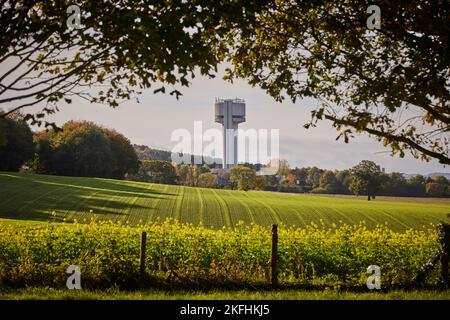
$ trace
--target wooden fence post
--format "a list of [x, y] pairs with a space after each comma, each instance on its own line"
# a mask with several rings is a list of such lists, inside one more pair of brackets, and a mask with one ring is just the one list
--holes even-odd
[[146, 249], [146, 232], [144, 231], [143, 230], [141, 234], [140, 251], [140, 273], [143, 275], [145, 272], [145, 267]]
[[274, 288], [278, 285], [278, 238], [277, 225], [273, 223], [272, 228], [272, 240], [271, 261], [271, 283]]

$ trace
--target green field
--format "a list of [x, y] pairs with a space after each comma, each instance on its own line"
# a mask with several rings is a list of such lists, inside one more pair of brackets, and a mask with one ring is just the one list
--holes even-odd
[[442, 221], [450, 222], [450, 199], [406, 199], [385, 197], [374, 201], [366, 201], [352, 197], [300, 195], [251, 191], [247, 192], [186, 187], [94, 178], [85, 178], [1, 172], [0, 177], [0, 219], [4, 221], [64, 221], [71, 222], [75, 219], [80, 222], [87, 221], [92, 218], [128, 222], [133, 225], [170, 217], [183, 222], [212, 227], [234, 226], [241, 220], [247, 223], [253, 222], [265, 226], [276, 223], [287, 225], [304, 226], [313, 222], [318, 224], [322, 218], [325, 225], [342, 222], [350, 224], [365, 221], [368, 227], [386, 223], [393, 229], [419, 228], [425, 225]]
[[442, 291], [406, 291], [398, 290], [385, 293], [377, 292], [365, 292], [361, 293], [340, 291], [333, 290], [333, 289], [321, 291], [282, 290], [252, 291], [244, 290], [222, 291], [215, 290], [211, 291], [183, 291], [179, 290], [169, 291], [158, 290], [132, 291], [123, 291], [112, 289], [102, 291], [82, 290], [60, 290], [49, 288], [40, 288], [4, 289], [0, 288], [0, 300], [50, 300], [54, 299], [59, 300], [72, 300], [76, 299], [87, 300], [178, 300], [259, 300], [370, 300], [450, 300], [450, 290]]

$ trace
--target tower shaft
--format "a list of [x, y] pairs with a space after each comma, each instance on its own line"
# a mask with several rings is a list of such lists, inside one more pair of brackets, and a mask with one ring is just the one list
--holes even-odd
[[223, 169], [228, 169], [238, 164], [238, 140], [237, 131], [239, 123], [245, 122], [245, 101], [240, 99], [216, 99], [215, 108], [215, 121], [223, 125]]

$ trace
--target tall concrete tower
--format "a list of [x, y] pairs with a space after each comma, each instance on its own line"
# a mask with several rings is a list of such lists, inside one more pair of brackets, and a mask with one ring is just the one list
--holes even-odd
[[223, 168], [228, 169], [238, 164], [238, 153], [237, 132], [238, 124], [246, 121], [245, 116], [245, 101], [241, 99], [220, 99], [216, 98], [215, 105], [215, 122], [223, 124]]

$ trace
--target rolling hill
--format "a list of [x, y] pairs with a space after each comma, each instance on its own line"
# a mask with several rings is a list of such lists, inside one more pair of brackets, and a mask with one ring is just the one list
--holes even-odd
[[351, 197], [342, 197], [284, 194], [253, 191], [248, 192], [187, 187], [93, 178], [68, 177], [19, 173], [0, 172], [0, 220], [5, 221], [63, 221], [70, 222], [76, 219], [81, 222], [87, 221], [91, 218], [128, 222], [132, 224], [144, 223], [158, 219], [174, 218], [182, 222], [218, 228], [225, 226], [234, 226], [240, 221], [268, 226], [273, 223], [281, 223], [285, 225], [304, 226], [313, 222], [318, 224], [322, 218], [326, 225], [342, 222], [353, 224], [364, 220], [369, 228], [386, 222], [392, 229], [401, 230], [409, 228], [419, 228], [424, 225], [441, 221], [450, 222], [450, 199], [418, 199], [384, 198], [369, 202]]

